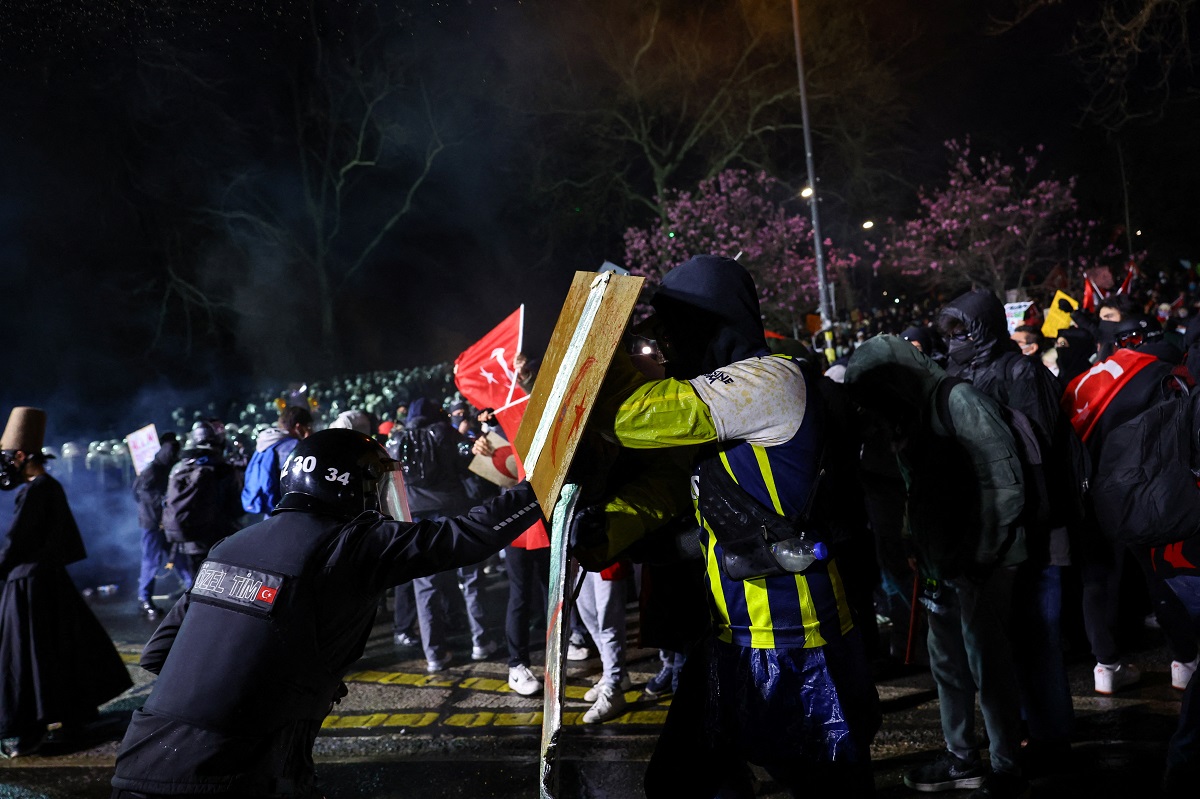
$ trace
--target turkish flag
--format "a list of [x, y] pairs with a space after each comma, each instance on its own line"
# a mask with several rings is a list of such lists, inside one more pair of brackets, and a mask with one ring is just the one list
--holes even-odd
[[[514, 358], [522, 349], [524, 305], [518, 309], [473, 345], [459, 355], [455, 362], [455, 385], [470, 404], [479, 409], [494, 408], [499, 423], [510, 441], [515, 437], [521, 425], [529, 394], [518, 386]], [[534, 549], [549, 546], [549, 539], [543, 523], [539, 521], [512, 543], [519, 548]], [[518, 479], [524, 479], [525, 475], [520, 456], [513, 450]]]
[[[528, 394], [517, 385], [517, 375], [513, 362], [522, 345], [524, 305], [522, 305], [507, 318], [459, 356], [455, 362], [455, 384], [467, 401], [477, 408], [492, 408], [498, 410], [524, 399]], [[516, 430], [505, 429], [510, 438], [516, 435]]]
[[1109, 404], [1122, 388], [1140, 371], [1157, 360], [1154, 356], [1128, 348], [1117, 350], [1112, 356], [1098, 363], [1072, 380], [1065, 389], [1060, 405], [1082, 441], [1087, 442], [1097, 423]]
[[272, 605], [277, 595], [277, 589], [266, 586], [263, 586], [259, 591], [256, 598], [260, 601], [265, 602]]

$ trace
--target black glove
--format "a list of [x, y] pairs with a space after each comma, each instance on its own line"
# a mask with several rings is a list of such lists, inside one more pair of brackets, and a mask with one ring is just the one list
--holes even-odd
[[609, 557], [608, 522], [603, 507], [599, 505], [591, 505], [576, 511], [571, 523], [568, 535], [568, 540], [571, 553], [577, 558], [584, 569], [594, 572], [602, 569], [613, 560]]

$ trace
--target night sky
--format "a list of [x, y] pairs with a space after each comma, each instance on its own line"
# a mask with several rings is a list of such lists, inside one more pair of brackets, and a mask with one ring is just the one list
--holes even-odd
[[[590, 92], [586, 41], [564, 43], [571, 0], [408, 3], [331, 1], [7, 0], [0, 9], [0, 271], [5, 353], [0, 359], [0, 409], [26, 403], [52, 408], [51, 435], [125, 433], [175, 404], [329, 376], [448, 360], [524, 301], [531, 351], [543, 347], [573, 271], [621, 260], [620, 233], [626, 225], [648, 223], [643, 210], [573, 201], [541, 191], [583, 145], [569, 137], [556, 158], [545, 157], [562, 120], [541, 107], [540, 86], [571, 80]], [[1083, 117], [1085, 88], [1067, 50], [1086, 2], [1059, 4], [1004, 35], [988, 36], [989, 13], [1003, 16], [1013, 3], [948, 0], [857, 1], [888, 53], [905, 108], [880, 120], [895, 148], [876, 207], [852, 212], [901, 217], [911, 206], [916, 188], [944, 173], [943, 140], [969, 134], [980, 149], [1010, 151], [1043, 143], [1056, 175], [1080, 175], [1080, 196], [1088, 213], [1111, 224], [1123, 214], [1113, 135]], [[316, 239], [297, 152], [320, 149], [323, 107], [349, 107], [355, 96], [327, 76], [363, 75], [380, 63], [402, 63], [403, 84], [378, 106], [387, 124], [379, 169], [356, 172], [325, 257], [351, 264], [422, 169], [432, 119], [442, 146], [405, 215], [381, 237], [360, 268], [336, 290], [325, 291], [295, 252], [313, 252]], [[1190, 142], [1192, 74], [1184, 72], [1162, 119], [1121, 130], [1133, 208], [1155, 258], [1195, 257], [1190, 207], [1196, 168]], [[793, 152], [776, 160], [782, 179], [802, 183], [803, 165]], [[323, 332], [323, 312], [337, 322], [333, 340]], [[820, 174], [839, 176], [837, 163], [819, 161]], [[715, 8], [728, 3], [703, 0], [688, 7]]]

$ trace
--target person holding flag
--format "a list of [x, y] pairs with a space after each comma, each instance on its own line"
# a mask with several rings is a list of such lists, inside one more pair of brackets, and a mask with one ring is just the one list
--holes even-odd
[[[461, 394], [475, 407], [491, 411], [489, 426], [495, 421], [508, 435], [515, 435], [521, 425], [532, 382], [528, 359], [522, 352], [524, 309], [522, 305], [455, 360], [455, 384]], [[509, 686], [513, 691], [526, 696], [537, 694], [543, 688], [530, 667], [530, 619], [532, 614], [546, 611], [550, 562], [550, 542], [545, 526], [539, 522], [534, 524], [504, 549], [509, 588], [506, 616], [505, 635], [509, 658]], [[510, 446], [496, 447], [486, 434], [475, 440], [472, 451], [479, 457], [491, 459], [501, 474], [508, 472], [510, 458], [516, 461], [517, 479], [525, 476], [520, 460]]]

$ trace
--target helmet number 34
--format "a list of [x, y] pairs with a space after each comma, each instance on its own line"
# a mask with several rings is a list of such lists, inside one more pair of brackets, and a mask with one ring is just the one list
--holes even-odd
[[[294, 459], [291, 467], [292, 473], [298, 475], [301, 473], [313, 473], [317, 468], [317, 462], [314, 456], [309, 455], [305, 457]], [[350, 481], [350, 472], [339, 472], [335, 467], [328, 467], [324, 479], [329, 482], [337, 482], [343, 485], [349, 485]]]

